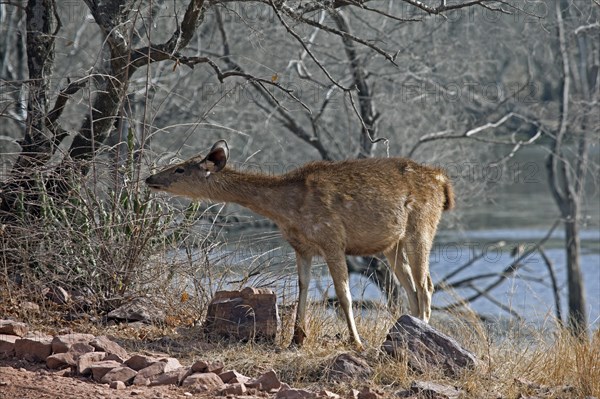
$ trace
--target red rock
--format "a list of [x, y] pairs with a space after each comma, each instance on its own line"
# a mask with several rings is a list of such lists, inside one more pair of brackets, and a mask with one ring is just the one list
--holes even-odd
[[49, 356], [46, 359], [46, 364], [49, 369], [60, 369], [72, 366], [76, 366], [77, 362], [73, 354], [68, 352], [66, 353], [60, 353]]
[[442, 370], [447, 377], [454, 377], [461, 375], [465, 370], [478, 368], [481, 364], [475, 355], [463, 347], [454, 339], [447, 335], [442, 333], [420, 319], [407, 315], [402, 315], [390, 330], [381, 348], [392, 356], [398, 356], [406, 359], [409, 367], [419, 373], [425, 373], [429, 370]]
[[0, 320], [0, 335], [6, 334], [9, 335], [15, 335], [21, 337], [25, 336], [28, 331], [28, 326], [24, 323], [11, 320], [6, 320], [2, 319], [4, 320]]
[[180, 385], [183, 380], [188, 373], [189, 369], [187, 368], [183, 368], [171, 371], [167, 373], [160, 374], [150, 378], [150, 386], [167, 385]]
[[201, 373], [211, 372], [217, 374], [221, 373], [224, 367], [223, 363], [220, 361], [209, 361], [201, 360], [194, 363], [191, 368], [192, 372], [203, 372]]
[[[68, 353], [70, 353], [74, 356], [75, 360], [79, 360], [77, 359], [82, 355], [86, 353], [94, 352], [94, 347], [88, 344], [84, 343], [74, 343], [69, 349]], [[109, 360], [113, 360], [111, 359], [106, 359]]]
[[[72, 334], [66, 334], [57, 336], [53, 338], [52, 345], [52, 349], [53, 353], [64, 353], [68, 351], [73, 344], [80, 343], [87, 344], [96, 338], [90, 334], [84, 334], [74, 333]], [[87, 353], [93, 350], [92, 346], [92, 350], [88, 350]]]
[[48, 335], [37, 333], [31, 333], [26, 336], [15, 341], [15, 356], [27, 360], [36, 362], [45, 361], [47, 357], [51, 355], [52, 351], [52, 341], [53, 337]]
[[116, 367], [107, 372], [101, 379], [100, 382], [109, 384], [115, 381], [120, 381], [126, 384], [134, 379], [137, 373], [136, 371], [128, 367]]
[[326, 380], [335, 382], [346, 381], [356, 379], [368, 379], [372, 374], [372, 369], [365, 360], [349, 353], [343, 353], [336, 356], [331, 360], [326, 368]]
[[191, 387], [192, 390], [197, 393], [202, 392], [216, 391], [224, 387], [224, 384], [217, 374], [213, 373], [195, 373], [185, 378], [181, 385], [184, 387]]
[[281, 387], [281, 383], [278, 378], [274, 370], [270, 370], [270, 371], [247, 383], [246, 386], [250, 388], [255, 388], [261, 391], [268, 392], [273, 392], [277, 390]]
[[144, 386], [150, 384], [150, 379], [161, 374], [165, 372], [166, 363], [160, 362], [156, 362], [145, 368], [139, 370], [133, 381], [133, 385]]
[[219, 375], [223, 382], [228, 384], [241, 383], [245, 384], [246, 383], [250, 380], [250, 378], [241, 374], [234, 370], [229, 370], [231, 371], [227, 371], [220, 374]]
[[15, 355], [15, 343], [17, 339], [21, 339], [17, 336], [13, 335], [0, 334], [0, 358], [5, 357], [11, 357]]
[[123, 363], [134, 370], [138, 371], [147, 367], [158, 361], [157, 358], [144, 355], [133, 355]]
[[98, 351], [105, 352], [109, 355], [115, 355], [122, 359], [121, 362], [129, 357], [127, 351], [118, 344], [110, 339], [106, 336], [98, 336], [93, 340], [89, 343]]
[[278, 328], [279, 320], [277, 305], [277, 297], [271, 290], [265, 289], [260, 290], [248, 287], [241, 291], [217, 291], [208, 306], [205, 324], [205, 333], [210, 337], [223, 337], [233, 339], [237, 341], [248, 341], [259, 339], [271, 342], [275, 340]]
[[105, 375], [106, 374], [113, 369], [123, 366], [115, 361], [101, 361], [99, 362], [93, 363], [90, 367], [94, 381], [100, 382]]
[[107, 354], [103, 352], [89, 352], [91, 353], [86, 353], [80, 356], [77, 360], [77, 372], [82, 375], [86, 375], [91, 373], [91, 366], [96, 363], [104, 360]]
[[234, 383], [232, 384], [226, 384], [223, 388], [219, 390], [218, 395], [223, 396], [227, 396], [232, 395], [237, 396], [245, 394], [247, 391], [247, 389], [243, 383]]

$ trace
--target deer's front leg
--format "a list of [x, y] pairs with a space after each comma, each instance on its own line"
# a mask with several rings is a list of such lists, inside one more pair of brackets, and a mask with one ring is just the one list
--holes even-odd
[[350, 334], [350, 340], [357, 350], [363, 350], [364, 348], [358, 333], [354, 319], [352, 307], [352, 300], [350, 291], [348, 270], [344, 253], [341, 251], [337, 253], [326, 254], [325, 259], [332, 277], [336, 294], [338, 298], [341, 307], [344, 313]]
[[294, 334], [293, 336], [292, 345], [296, 345], [301, 346], [303, 343], [306, 336], [306, 310], [309, 284], [311, 277], [311, 266], [312, 256], [303, 255], [296, 251], [296, 260], [298, 272], [298, 285], [299, 295], [294, 326]]

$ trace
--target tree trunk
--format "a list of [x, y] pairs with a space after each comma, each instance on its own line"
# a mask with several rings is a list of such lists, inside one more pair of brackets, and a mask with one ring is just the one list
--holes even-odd
[[583, 333], [588, 323], [586, 309], [585, 292], [580, 265], [580, 242], [578, 220], [578, 213], [577, 206], [574, 202], [572, 205], [572, 214], [570, 219], [566, 220], [565, 225], [565, 232], [568, 285], [568, 296], [569, 318], [568, 323], [569, 327], [574, 333], [579, 334]]
[[556, 2], [557, 33], [562, 65], [562, 86], [561, 101], [559, 111], [560, 122], [558, 131], [553, 139], [553, 145], [548, 160], [548, 182], [555, 201], [558, 206], [565, 225], [565, 240], [569, 311], [568, 326], [574, 335], [581, 335], [587, 330], [587, 320], [583, 279], [580, 264], [580, 244], [579, 229], [581, 200], [585, 191], [585, 182], [589, 148], [585, 122], [587, 115], [584, 116], [581, 126], [582, 130], [579, 134], [577, 157], [574, 161], [569, 161], [565, 140], [568, 132], [574, 128], [569, 125], [569, 108], [571, 92], [571, 72], [568, 39], [564, 21], [569, 6], [566, 1]]
[[[14, 165], [10, 179], [0, 189], [0, 215], [3, 219], [15, 217], [15, 208], [25, 210], [34, 215], [38, 213], [39, 207], [35, 188], [36, 184], [36, 168], [42, 165], [49, 160], [52, 154], [52, 140], [48, 138], [49, 133], [46, 128], [46, 116], [48, 112], [48, 104], [47, 91], [54, 61], [54, 39], [61, 25], [55, 18], [55, 3], [51, 0], [29, 0], [26, 7], [26, 27], [27, 31], [26, 42], [28, 73], [28, 89], [27, 116], [24, 137], [20, 143], [22, 150]], [[28, 196], [27, 201], [22, 200], [23, 196]], [[27, 210], [22, 208], [27, 204]]]

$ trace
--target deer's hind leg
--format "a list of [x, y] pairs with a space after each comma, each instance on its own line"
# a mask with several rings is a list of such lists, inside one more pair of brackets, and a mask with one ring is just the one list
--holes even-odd
[[410, 268], [415, 285], [418, 302], [418, 312], [412, 314], [428, 323], [431, 313], [431, 302], [433, 291], [433, 285], [429, 271], [429, 254], [431, 249], [433, 237], [426, 232], [418, 232], [405, 242]]
[[417, 293], [417, 289], [413, 277], [405, 249], [402, 241], [399, 241], [396, 245], [384, 252], [384, 254], [388, 260], [391, 269], [396, 276], [406, 293], [408, 300], [410, 314], [416, 317], [419, 315], [419, 303]]

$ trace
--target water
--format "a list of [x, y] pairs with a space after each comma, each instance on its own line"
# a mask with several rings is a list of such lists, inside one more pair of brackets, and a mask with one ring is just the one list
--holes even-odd
[[[511, 265], [517, 258], [511, 252], [517, 243], [522, 245], [524, 251], [534, 247], [537, 242], [546, 236], [548, 231], [543, 229], [495, 229], [463, 232], [459, 240], [448, 240], [456, 234], [451, 231], [440, 231], [430, 257], [430, 271], [435, 285], [451, 272], [472, 261], [470, 266], [450, 279], [449, 283], [487, 274], [498, 274]], [[539, 325], [552, 321], [555, 315], [555, 304], [549, 272], [545, 261], [537, 251], [522, 260], [517, 271], [483, 296], [471, 302], [470, 308], [477, 313], [490, 319], [501, 319], [512, 318]], [[269, 234], [268, 239], [256, 239], [264, 244], [253, 249], [251, 238], [216, 254], [213, 259], [241, 273], [231, 280], [238, 280], [251, 265], [258, 266], [262, 273], [248, 280], [245, 284], [271, 287], [283, 298], [294, 300], [296, 293], [296, 275], [293, 250], [279, 238]], [[587, 301], [587, 313], [592, 326], [600, 326], [600, 252], [597, 247], [600, 242], [600, 232], [594, 229], [581, 231], [582, 247], [581, 262]], [[565, 252], [560, 244], [564, 238], [562, 231], [556, 229], [544, 246], [544, 251], [553, 266], [558, 283], [563, 319], [567, 313], [567, 292], [566, 285]], [[332, 280], [323, 261], [315, 257], [310, 292], [311, 299], [317, 300], [335, 296]], [[361, 275], [351, 274], [350, 281], [353, 299], [386, 304], [385, 297], [373, 282]], [[433, 307], [442, 308], [454, 303], [460, 298], [470, 297], [477, 292], [473, 289], [464, 287], [451, 291], [436, 290], [433, 297]], [[498, 276], [478, 279], [472, 284], [480, 290], [497, 280]], [[265, 242], [271, 242], [267, 252]], [[252, 233], [250, 237], [261, 237]], [[239, 288], [234, 285], [226, 288]]]

